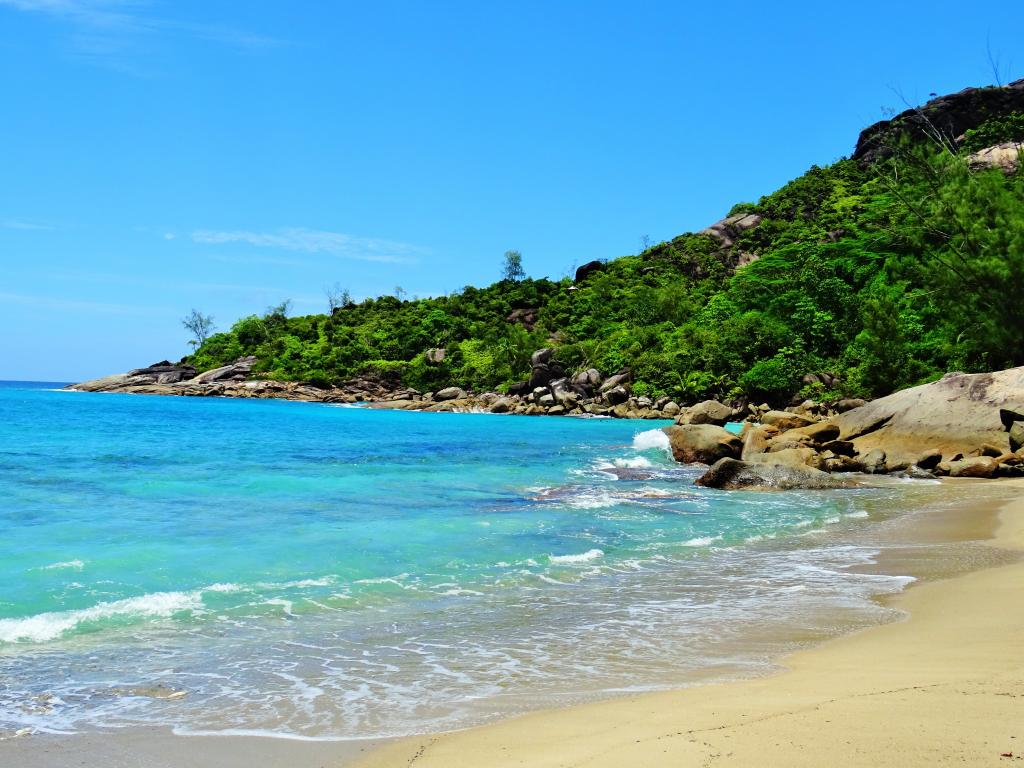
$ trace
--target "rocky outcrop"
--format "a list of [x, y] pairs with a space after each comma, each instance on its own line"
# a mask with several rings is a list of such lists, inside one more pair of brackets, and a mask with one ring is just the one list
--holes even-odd
[[707, 400], [690, 407], [681, 410], [676, 420], [678, 425], [693, 424], [709, 424], [722, 426], [734, 418], [735, 412], [733, 408], [717, 401]]
[[576, 269], [574, 281], [577, 284], [584, 282], [589, 276], [597, 272], [605, 270], [605, 263], [595, 260], [586, 263]]
[[845, 478], [841, 478], [805, 465], [799, 465], [760, 463], [750, 463], [730, 458], [723, 458], [716, 463], [705, 473], [694, 482], [698, 485], [711, 488], [735, 490], [744, 489], [772, 489], [779, 490], [802, 489], [831, 489], [851, 487], [853, 483]]
[[701, 231], [701, 233], [716, 238], [724, 248], [731, 248], [734, 244], [736, 238], [743, 232], [759, 225], [762, 220], [762, 215], [751, 213], [738, 213], [725, 218], [713, 224]]
[[439, 364], [443, 363], [447, 356], [447, 348], [430, 348], [424, 354], [425, 361], [431, 364]]
[[840, 438], [852, 442], [858, 453], [865, 455], [876, 449], [884, 451], [887, 465], [911, 465], [926, 452], [939, 451], [946, 461], [959, 457], [982, 456], [987, 445], [1002, 453], [1011, 453], [1010, 434], [1017, 424], [1024, 422], [1024, 366], [999, 372], [978, 374], [948, 374], [938, 381], [898, 392], [834, 417], [831, 422], [840, 428]]
[[518, 308], [511, 311], [506, 318], [506, 322], [521, 325], [528, 330], [533, 330], [538, 318], [539, 308]]
[[238, 381], [243, 381], [250, 377], [252, 369], [256, 362], [256, 358], [252, 356], [240, 358], [230, 365], [210, 370], [196, 376], [191, 382], [196, 383], [206, 383], [231, 380]]
[[147, 367], [133, 370], [126, 374], [131, 378], [140, 380], [144, 377], [152, 377], [151, 383], [160, 384], [169, 384], [192, 379], [197, 373], [195, 366], [180, 364], [174, 364], [165, 360]]
[[986, 148], [970, 154], [968, 158], [969, 167], [973, 170], [982, 170], [992, 168], [997, 168], [1008, 174], [1016, 173], [1021, 168], [1021, 157], [1024, 150], [1024, 144], [1017, 142], [1008, 142]]
[[[1024, 367], [985, 374], [949, 374], [937, 382], [901, 391], [870, 403], [856, 401], [839, 404], [830, 412], [818, 404], [806, 402], [779, 412], [763, 406], [753, 408], [739, 439], [741, 464], [727, 464], [699, 482], [714, 487], [838, 487], [824, 482], [819, 474], [861, 473], [868, 474], [905, 473], [914, 477], [941, 475], [966, 478], [1024, 477]], [[680, 461], [696, 461], [695, 454], [672, 447]]]
[[700, 233], [717, 241], [718, 247], [717, 258], [727, 267], [731, 269], [737, 269], [758, 260], [758, 253], [740, 251], [736, 246], [736, 240], [743, 233], [758, 226], [763, 220], [762, 215], [751, 213], [738, 213], [724, 218], [704, 229]]
[[1001, 87], [967, 88], [959, 92], [932, 99], [921, 107], [909, 109], [891, 119], [875, 123], [860, 133], [853, 158], [867, 164], [890, 156], [903, 137], [917, 138], [927, 136], [954, 144], [967, 130], [978, 126], [990, 117], [1016, 111], [1024, 111], [1024, 78]]
[[742, 440], [736, 435], [718, 426], [706, 424], [691, 424], [666, 427], [663, 431], [668, 435], [673, 458], [680, 463], [696, 463], [713, 464], [723, 458], [736, 458], [740, 456], [743, 446]]
[[174, 364], [165, 360], [151, 365], [144, 368], [134, 369], [124, 374], [118, 374], [84, 382], [73, 387], [78, 391], [101, 392], [122, 391], [130, 387], [162, 386], [175, 384], [193, 379], [196, 375], [196, 370], [192, 365]]
[[438, 391], [433, 395], [433, 399], [437, 401], [445, 401], [466, 399], [468, 395], [467, 395], [466, 391], [458, 387], [448, 387]]
[[[598, 370], [589, 368], [569, 378], [555, 360], [553, 348], [542, 348], [532, 355], [534, 381], [544, 382], [532, 388], [529, 381], [511, 386], [505, 395], [492, 392], [473, 393], [457, 385], [426, 393], [396, 385], [393, 380], [373, 377], [357, 378], [335, 385], [274, 381], [251, 378], [255, 357], [241, 358], [230, 365], [197, 374], [193, 367], [162, 361], [146, 368], [74, 385], [68, 388], [82, 391], [164, 395], [286, 399], [349, 404], [363, 404], [373, 409], [414, 410], [437, 412], [486, 412], [519, 415], [563, 415], [567, 416], [670, 420], [678, 413], [679, 407], [666, 396], [653, 403], [649, 397], [631, 397], [628, 370], [623, 370], [606, 380]], [[440, 361], [445, 350], [438, 348], [424, 352], [425, 358]]]

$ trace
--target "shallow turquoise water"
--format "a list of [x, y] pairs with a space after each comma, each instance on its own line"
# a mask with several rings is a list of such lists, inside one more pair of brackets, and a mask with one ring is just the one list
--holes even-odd
[[874, 594], [901, 588], [906, 579], [854, 574], [847, 567], [870, 560], [874, 551], [836, 535], [868, 524], [873, 508], [890, 505], [892, 489], [834, 493], [727, 494], [693, 487], [696, 470], [671, 463], [654, 422], [386, 412], [303, 403], [71, 393], [31, 385], [0, 384], [0, 730], [24, 727], [59, 731], [144, 723], [167, 724], [184, 732], [261, 731], [309, 737], [359, 737], [454, 727], [523, 708], [525, 700], [570, 701], [603, 692], [673, 684], [704, 674], [751, 674], [766, 667], [795, 625], [807, 637], [834, 633], [838, 615], [851, 622], [879, 620]]

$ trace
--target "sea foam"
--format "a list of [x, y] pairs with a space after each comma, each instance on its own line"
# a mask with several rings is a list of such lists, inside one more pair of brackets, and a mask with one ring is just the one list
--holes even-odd
[[43, 643], [57, 639], [84, 623], [96, 622], [117, 617], [166, 618], [183, 611], [192, 611], [202, 608], [201, 596], [198, 592], [165, 592], [148, 594], [116, 601], [102, 602], [88, 608], [61, 612], [49, 612], [23, 618], [0, 619], [0, 643]]
[[68, 561], [58, 562], [39, 567], [37, 570], [56, 570], [67, 569], [82, 570], [85, 565], [83, 561], [78, 559]]
[[604, 555], [603, 550], [595, 548], [579, 554], [559, 555], [549, 555], [549, 561], [554, 564], [571, 564], [587, 562], [600, 558]]
[[634, 436], [632, 445], [633, 449], [642, 451], [645, 450], [658, 449], [669, 450], [670, 444], [668, 435], [662, 429], [653, 429], [638, 433]]

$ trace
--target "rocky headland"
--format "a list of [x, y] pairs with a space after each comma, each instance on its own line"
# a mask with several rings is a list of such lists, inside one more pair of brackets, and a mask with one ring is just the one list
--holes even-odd
[[[243, 358], [230, 365], [200, 373], [188, 365], [167, 362], [69, 386], [76, 391], [212, 397], [271, 398], [342, 404], [359, 404], [378, 409], [673, 420], [675, 424], [664, 429], [675, 461], [710, 465], [697, 484], [719, 488], [831, 488], [848, 486], [850, 473], [987, 478], [1024, 476], [1024, 367], [981, 374], [951, 373], [934, 382], [904, 390], [870, 402], [850, 399], [821, 404], [810, 400], [784, 408], [709, 400], [685, 407], [666, 397], [633, 396], [628, 369], [606, 377], [593, 368], [569, 376], [553, 358], [552, 349], [541, 349], [533, 354], [531, 378], [505, 392], [470, 393], [457, 385], [426, 393], [410, 388], [391, 388], [379, 380], [361, 379], [325, 389], [307, 383], [264, 380], [252, 377], [255, 358]], [[724, 428], [729, 422], [745, 422], [739, 435]]]
[[715, 488], [831, 488], [848, 486], [848, 473], [899, 474], [914, 477], [1002, 478], [1024, 476], [1024, 366], [999, 372], [974, 374], [952, 373], [935, 382], [903, 390], [871, 402], [839, 401], [831, 414], [812, 401], [781, 411], [751, 406], [739, 436], [722, 427], [738, 414], [726, 415], [721, 403], [703, 403], [682, 412], [675, 426], [665, 428], [675, 460], [713, 465], [696, 483]]

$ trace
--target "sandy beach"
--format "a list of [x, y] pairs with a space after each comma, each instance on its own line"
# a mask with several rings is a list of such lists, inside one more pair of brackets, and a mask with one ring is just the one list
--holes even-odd
[[[917, 574], [923, 581], [885, 602], [905, 612], [906, 619], [840, 637], [781, 659], [781, 673], [767, 677], [628, 696], [568, 708], [540, 711], [468, 730], [388, 741], [306, 741], [248, 736], [176, 736], [168, 729], [134, 728], [65, 736], [38, 734], [0, 742], [0, 764], [32, 768], [101, 765], [159, 768], [308, 767], [359, 768], [533, 766], [843, 766], [1008, 765], [1024, 759], [1024, 613], [1020, 609], [1024, 583], [1024, 481], [966, 482], [977, 491], [975, 506], [905, 520], [906, 531], [886, 534], [915, 541], [914, 546], [890, 548], [886, 559], [866, 569]], [[932, 545], [987, 540], [987, 544], [940, 550], [952, 555], [943, 560]]]
[[[359, 768], [434, 767], [565, 766], [603, 768], [630, 766], [859, 766], [1010, 765], [1024, 760], [1024, 563], [1019, 561], [913, 587], [892, 601], [909, 616], [906, 620], [842, 637], [782, 660], [788, 671], [766, 678], [623, 698], [561, 710], [540, 712], [467, 731], [404, 740], [384, 746], [357, 763]], [[1000, 508], [992, 545], [1009, 550], [1024, 550], [1024, 494]], [[985, 510], [963, 512], [964, 528], [983, 524]], [[1024, 483], [1015, 480], [1002, 488], [1024, 491]]]

